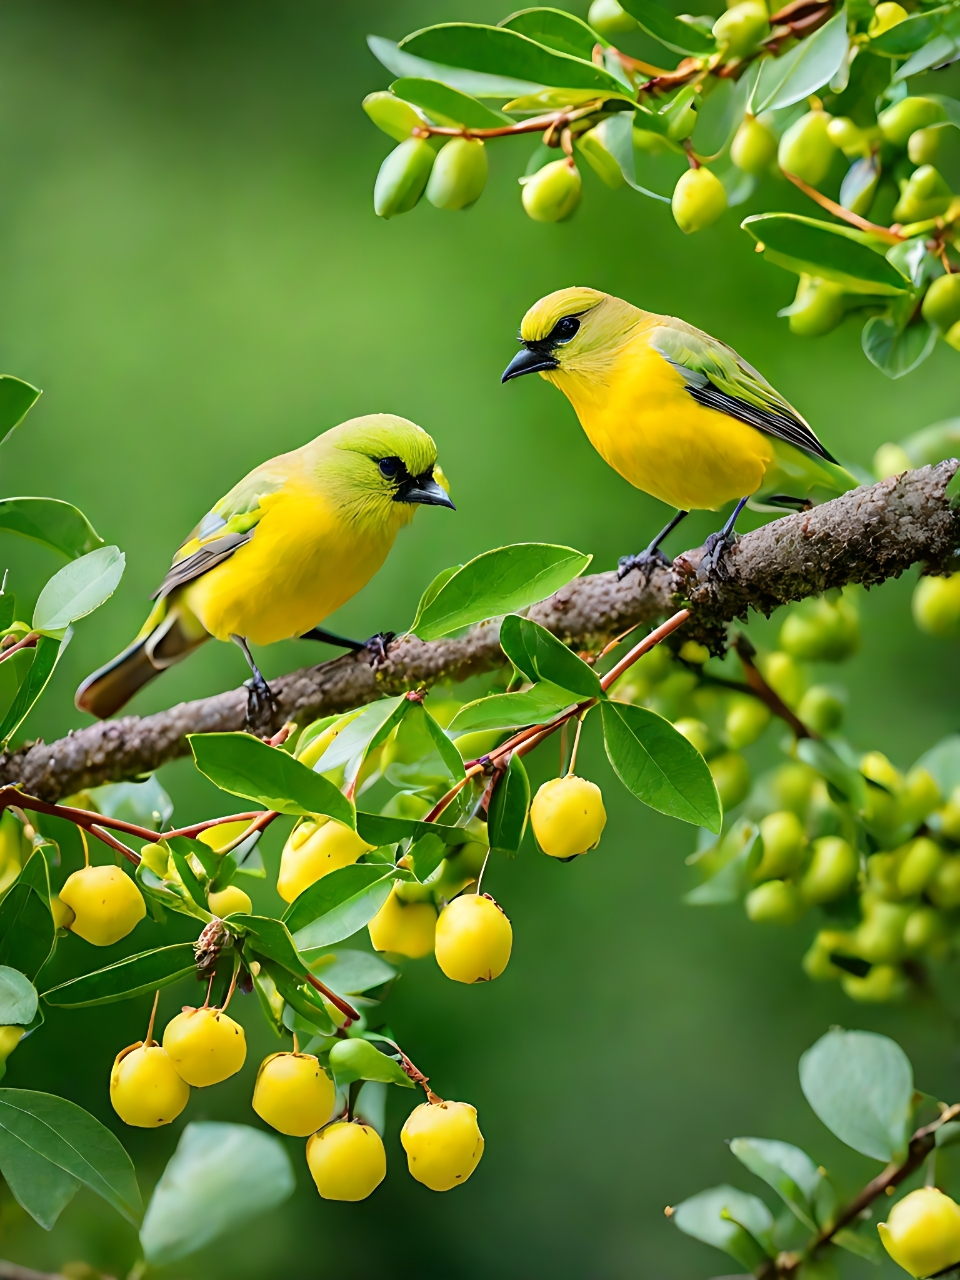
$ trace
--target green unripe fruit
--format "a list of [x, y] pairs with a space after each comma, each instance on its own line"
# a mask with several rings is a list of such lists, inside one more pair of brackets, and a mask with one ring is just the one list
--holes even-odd
[[842, 597], [834, 603], [823, 598], [805, 601], [789, 613], [781, 629], [779, 640], [780, 648], [795, 659], [806, 661], [823, 661], [838, 662], [850, 657], [858, 650], [860, 641], [859, 620], [855, 607]]
[[483, 141], [464, 138], [452, 138], [442, 147], [435, 160], [426, 187], [426, 197], [435, 207], [450, 210], [461, 210], [474, 203], [483, 192], [488, 176], [488, 161]]
[[899, 864], [896, 875], [897, 888], [902, 896], [908, 897], [918, 896], [937, 873], [943, 859], [943, 852], [935, 842], [927, 837], [919, 837], [909, 845]]
[[423, 120], [412, 106], [389, 91], [379, 91], [367, 95], [362, 104], [364, 110], [379, 129], [398, 141], [404, 141], [410, 137], [414, 129], [423, 124]]
[[459, 982], [470, 983], [493, 980], [501, 974], [507, 965], [512, 947], [512, 928], [503, 911], [491, 897], [475, 894], [464, 894], [447, 905], [440, 914], [436, 927], [435, 952], [438, 965], [447, 977]]
[[800, 892], [803, 900], [809, 904], [817, 904], [832, 901], [844, 895], [852, 886], [857, 876], [858, 862], [856, 854], [847, 841], [837, 836], [825, 836], [813, 842], [811, 861], [800, 882]]
[[557, 222], [565, 220], [572, 216], [579, 204], [582, 196], [582, 183], [579, 172], [571, 160], [561, 159], [549, 163], [525, 181], [522, 188], [522, 204], [528, 215], [534, 220], [542, 222]]
[[861, 978], [851, 974], [845, 974], [842, 980], [842, 988], [850, 998], [863, 1003], [886, 1003], [902, 998], [908, 987], [902, 973], [895, 965], [874, 965], [867, 975]]
[[860, 128], [850, 119], [846, 117], [834, 117], [829, 120], [827, 126], [828, 135], [834, 146], [841, 150], [847, 158], [852, 158], [869, 155], [871, 148], [871, 137], [868, 131]]
[[841, 324], [845, 316], [845, 290], [834, 282], [812, 277], [804, 273], [800, 276], [794, 302], [787, 311], [790, 332], [797, 336], [821, 336], [832, 331]]
[[685, 717], [674, 722], [674, 728], [683, 736], [704, 756], [708, 753], [711, 743], [709, 727], [701, 720]]
[[828, 131], [829, 115], [822, 111], [811, 111], [793, 124], [781, 137], [778, 149], [778, 161], [781, 169], [795, 175], [812, 186], [817, 186], [827, 175], [836, 152]]
[[960, 787], [954, 789], [947, 803], [940, 812], [940, 829], [947, 838], [956, 842], [960, 842]]
[[761, 923], [791, 924], [804, 912], [805, 907], [794, 885], [787, 881], [776, 879], [760, 884], [748, 894], [745, 900], [746, 913], [751, 921]]
[[797, 713], [801, 721], [817, 734], [824, 735], [836, 731], [842, 723], [845, 709], [842, 699], [829, 686], [817, 685], [807, 690], [799, 705]]
[[401, 1142], [407, 1155], [409, 1172], [418, 1181], [432, 1190], [442, 1192], [465, 1183], [477, 1166], [484, 1150], [484, 1140], [478, 1126], [476, 1109], [471, 1104], [444, 1101], [422, 1103], [410, 1113], [401, 1131]]
[[893, 211], [893, 216], [896, 221], [907, 224], [935, 218], [947, 211], [953, 199], [952, 192], [936, 168], [928, 164], [920, 167], [909, 178]]
[[411, 137], [404, 141], [383, 161], [376, 180], [374, 195], [374, 207], [377, 215], [386, 219], [411, 210], [418, 202], [424, 191], [432, 169], [435, 157], [434, 151], [424, 139]]
[[947, 119], [945, 109], [938, 103], [922, 97], [907, 97], [887, 108], [879, 114], [878, 124], [885, 139], [893, 145], [901, 148], [906, 146], [911, 135], [917, 130]]
[[913, 910], [908, 917], [904, 926], [903, 941], [906, 949], [914, 953], [929, 950], [940, 951], [945, 940], [947, 932], [946, 921], [940, 912], [931, 907], [922, 906]]
[[957, 321], [943, 336], [946, 343], [956, 350], [960, 352], [960, 321]]
[[770, 130], [753, 116], [747, 115], [739, 128], [731, 145], [731, 160], [742, 171], [761, 177], [769, 171], [777, 156], [777, 139]]
[[738, 751], [753, 743], [759, 738], [770, 722], [771, 714], [768, 707], [757, 698], [745, 695], [732, 698], [725, 722], [725, 735], [728, 746], [733, 750]]
[[296, 1052], [281, 1052], [267, 1057], [260, 1066], [253, 1095], [252, 1106], [257, 1115], [276, 1130], [288, 1136], [306, 1137], [315, 1132], [331, 1118], [336, 1100], [336, 1089], [315, 1056]]
[[810, 802], [817, 775], [808, 765], [797, 762], [783, 765], [777, 769], [773, 777], [772, 788], [782, 807], [795, 813], [802, 819], [805, 815]]
[[877, 37], [906, 19], [909, 15], [904, 8], [893, 0], [883, 0], [876, 7], [868, 29], [868, 34], [873, 38]]
[[163, 1037], [163, 1046], [180, 1077], [192, 1086], [205, 1087], [221, 1082], [240, 1070], [245, 1060], [246, 1048], [243, 1028], [218, 1008], [186, 1008], [166, 1025]]
[[749, 765], [743, 756], [734, 752], [727, 752], [709, 761], [708, 767], [713, 777], [724, 810], [729, 811], [742, 802], [750, 792], [751, 780]]
[[922, 304], [922, 313], [925, 320], [945, 332], [960, 320], [960, 273], [951, 273], [939, 277], [930, 284]]
[[918, 823], [922, 821], [940, 805], [941, 797], [937, 783], [926, 769], [915, 766], [907, 775], [900, 796], [900, 802], [906, 819]]
[[154, 1042], [147, 1046], [138, 1041], [117, 1055], [111, 1072], [110, 1083], [110, 1097], [113, 1108], [126, 1124], [137, 1127], [152, 1128], [171, 1123], [183, 1110], [189, 1100], [190, 1087], [180, 1076], [163, 1048]]
[[823, 930], [817, 936], [802, 961], [802, 966], [807, 976], [816, 981], [826, 981], [838, 979], [843, 976], [844, 971], [832, 962], [831, 955], [835, 953], [848, 954], [852, 943], [848, 934], [839, 931]]
[[803, 857], [806, 841], [802, 825], [795, 813], [785, 810], [769, 814], [761, 820], [759, 825], [763, 848], [762, 859], [755, 873], [755, 878], [759, 880], [789, 876], [798, 869]]
[[896, 883], [897, 857], [891, 853], [876, 853], [867, 858], [867, 877], [870, 893], [881, 899], [894, 900], [898, 899], [901, 895]]
[[730, 57], [741, 57], [753, 51], [770, 32], [768, 12], [762, 0], [743, 0], [728, 9], [713, 24], [713, 36]]
[[624, 10], [616, 0], [593, 0], [588, 12], [587, 21], [594, 31], [608, 39], [636, 29], [638, 24], [635, 18]]
[[789, 654], [778, 650], [767, 655], [763, 663], [763, 673], [771, 687], [788, 706], [795, 708], [801, 700], [805, 686], [805, 677]]
[[914, 464], [901, 445], [891, 442], [887, 442], [879, 447], [874, 455], [873, 464], [874, 473], [878, 479], [884, 479], [912, 469]]
[[916, 165], [934, 164], [938, 159], [948, 126], [942, 124], [919, 129], [911, 134], [907, 146], [907, 152], [910, 160]]
[[960, 574], [948, 577], [928, 576], [920, 579], [913, 593], [911, 608], [916, 625], [922, 631], [939, 638], [953, 638], [960, 634]]
[[667, 135], [670, 140], [680, 142], [691, 135], [696, 125], [697, 119], [697, 110], [693, 99], [688, 99], [673, 115], [668, 126]]
[[577, 146], [592, 168], [606, 185], [612, 189], [618, 189], [624, 182], [623, 173], [617, 160], [608, 149], [604, 140], [604, 126], [601, 124], [581, 135], [577, 141]]
[[74, 917], [69, 930], [95, 946], [108, 946], [127, 936], [146, 913], [145, 902], [135, 882], [116, 865], [85, 866], [69, 876], [60, 891], [58, 898], [74, 912]]
[[689, 234], [705, 228], [717, 220], [727, 207], [726, 192], [720, 180], [706, 167], [688, 170], [682, 174], [675, 187], [671, 202], [673, 214], [678, 225], [684, 233]]
[[353, 1121], [340, 1121], [329, 1125], [308, 1139], [306, 1150], [307, 1163], [320, 1196], [325, 1199], [352, 1202], [366, 1199], [382, 1181], [386, 1172], [386, 1157], [382, 1141], [375, 1128]]
[[594, 783], [571, 774], [564, 777], [549, 780], [540, 787], [531, 805], [530, 819], [534, 834], [542, 851], [551, 856], [561, 858], [573, 857], [591, 850], [597, 846], [606, 822], [606, 815], [600, 790]]
[[888, 1216], [888, 1222], [878, 1224], [878, 1231], [884, 1247], [893, 1260], [913, 1277], [927, 1277], [943, 1271], [960, 1261], [960, 1205], [935, 1187], [923, 1187], [910, 1193], [895, 1205]]
[[927, 895], [936, 907], [943, 909], [950, 909], [960, 906], [960, 855], [947, 855], [943, 860], [936, 874], [927, 887]]
[[881, 751], [871, 751], [864, 754], [860, 760], [860, 771], [867, 778], [890, 791], [897, 792], [901, 790], [905, 781], [902, 774]]
[[855, 953], [872, 964], [890, 963], [899, 959], [903, 949], [904, 928], [910, 912], [909, 908], [887, 902], [875, 902], [855, 933]]
[[879, 163], [873, 156], [855, 159], [844, 178], [839, 193], [840, 205], [863, 218], [870, 212], [877, 189], [881, 172]]

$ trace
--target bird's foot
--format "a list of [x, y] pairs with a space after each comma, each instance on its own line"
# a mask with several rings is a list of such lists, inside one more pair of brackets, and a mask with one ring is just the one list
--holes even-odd
[[396, 633], [388, 631], [378, 633], [367, 640], [364, 644], [364, 649], [369, 656], [370, 666], [375, 670], [384, 665], [390, 645], [396, 637]]
[[247, 694], [246, 725], [248, 729], [254, 731], [268, 724], [279, 707], [279, 701], [264, 678], [259, 673], [244, 682]]
[[721, 530], [708, 536], [704, 543], [704, 553], [697, 570], [697, 577], [702, 580], [714, 579], [724, 581], [731, 577], [731, 571], [727, 559], [727, 553], [739, 540], [739, 535], [734, 531]]
[[648, 549], [638, 554], [625, 556], [619, 559], [617, 577], [620, 582], [633, 570], [637, 570], [643, 578], [648, 577], [653, 570], [660, 567], [669, 568], [673, 562], [658, 548]]

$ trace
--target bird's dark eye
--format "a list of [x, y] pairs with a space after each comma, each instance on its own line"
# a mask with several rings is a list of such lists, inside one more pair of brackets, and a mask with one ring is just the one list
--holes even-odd
[[580, 327], [580, 321], [578, 317], [563, 317], [555, 326], [552, 332], [551, 336], [556, 342], [565, 343], [570, 341], [576, 334]]
[[378, 466], [379, 470], [384, 479], [391, 480], [397, 478], [402, 469], [403, 465], [400, 459], [396, 457], [389, 457], [378, 460]]

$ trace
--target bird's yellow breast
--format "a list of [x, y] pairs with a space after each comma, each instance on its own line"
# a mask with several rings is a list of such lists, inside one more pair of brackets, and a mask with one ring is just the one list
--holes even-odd
[[398, 518], [376, 521], [350, 519], [319, 493], [305, 485], [289, 486], [260, 500], [264, 512], [251, 539], [226, 560], [183, 588], [183, 600], [210, 633], [223, 641], [240, 634], [259, 646], [298, 636], [316, 626], [364, 587], [385, 561], [401, 522]]
[[703, 407], [690, 395], [679, 372], [649, 344], [645, 328], [624, 345], [605, 369], [588, 377], [560, 368], [544, 375], [568, 396], [587, 435], [603, 459], [634, 486], [679, 509], [718, 509], [729, 501], [753, 494], [761, 485], [765, 470], [775, 456], [770, 441], [759, 431], [719, 411]]

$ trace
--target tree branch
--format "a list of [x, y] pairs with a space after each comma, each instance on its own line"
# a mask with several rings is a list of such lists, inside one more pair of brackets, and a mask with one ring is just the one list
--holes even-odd
[[[727, 556], [723, 578], [701, 571], [702, 548], [683, 553], [670, 568], [655, 567], [646, 578], [635, 572], [619, 583], [614, 572], [580, 578], [530, 610], [530, 617], [578, 649], [598, 649], [613, 636], [661, 618], [687, 602], [693, 613], [682, 634], [724, 651], [727, 624], [753, 608], [767, 615], [780, 605], [850, 583], [876, 584], [901, 574], [918, 561], [936, 570], [947, 564], [960, 543], [960, 517], [951, 508], [944, 492], [959, 464], [955, 459], [865, 486], [807, 512], [778, 519], [743, 537]], [[189, 733], [243, 729], [247, 691], [241, 688], [145, 717], [132, 716], [92, 725], [49, 745], [39, 742], [0, 756], [0, 784], [18, 784], [30, 794], [51, 802], [93, 785], [136, 777], [189, 752]], [[303, 724], [322, 715], [348, 710], [381, 697], [444, 681], [457, 681], [505, 665], [496, 621], [480, 624], [463, 637], [426, 643], [410, 635], [391, 645], [384, 663], [374, 671], [364, 655], [350, 655], [284, 676], [271, 683], [279, 704], [269, 727], [276, 731], [288, 720]]]

